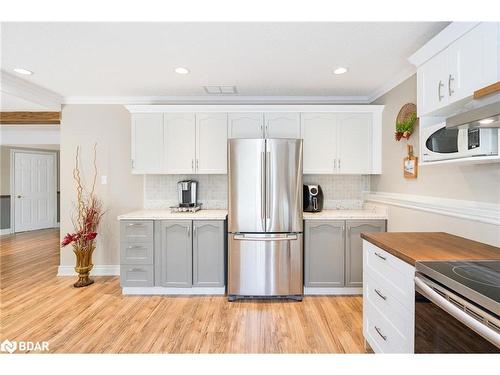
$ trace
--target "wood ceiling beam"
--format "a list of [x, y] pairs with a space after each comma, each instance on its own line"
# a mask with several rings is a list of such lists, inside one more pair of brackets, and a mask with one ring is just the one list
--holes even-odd
[[17, 125], [36, 124], [53, 124], [58, 125], [60, 124], [61, 112], [0, 112], [0, 124], [13, 124]]

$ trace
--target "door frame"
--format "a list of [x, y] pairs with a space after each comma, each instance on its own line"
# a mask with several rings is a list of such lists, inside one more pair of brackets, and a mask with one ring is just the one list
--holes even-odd
[[52, 155], [54, 166], [54, 213], [52, 221], [54, 229], [57, 225], [57, 168], [58, 164], [56, 151], [47, 151], [31, 149], [25, 149], [20, 148], [16, 149], [10, 149], [10, 215], [10, 219], [11, 223], [10, 228], [10, 234], [16, 233], [15, 222], [15, 155], [17, 153], [39, 154], [44, 155]]

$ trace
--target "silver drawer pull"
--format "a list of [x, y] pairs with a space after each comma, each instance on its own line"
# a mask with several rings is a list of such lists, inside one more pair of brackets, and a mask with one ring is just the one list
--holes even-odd
[[130, 271], [128, 272], [139, 272], [143, 271], [142, 269], [138, 268], [132, 268], [128, 270]]
[[387, 296], [384, 296], [378, 289], [374, 289], [374, 290], [378, 296], [384, 300], [388, 299], [387, 298]]
[[380, 328], [379, 328], [376, 326], [374, 327], [376, 331], [384, 341], [387, 341], [387, 336], [382, 334]]
[[137, 246], [128, 246], [127, 248], [131, 250], [136, 249], [142, 249], [143, 247], [144, 246], [140, 246], [136, 245]]
[[383, 256], [376, 252], [375, 251], [375, 255], [381, 259], [384, 260], [386, 260], [386, 257]]
[[130, 223], [126, 225], [129, 227], [138, 226], [144, 226], [144, 224], [140, 223]]

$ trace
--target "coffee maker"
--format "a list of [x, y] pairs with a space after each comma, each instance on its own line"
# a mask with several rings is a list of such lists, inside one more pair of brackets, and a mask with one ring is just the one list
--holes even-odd
[[197, 181], [191, 180], [178, 181], [178, 193], [179, 207], [194, 207], [198, 206], [197, 201]]

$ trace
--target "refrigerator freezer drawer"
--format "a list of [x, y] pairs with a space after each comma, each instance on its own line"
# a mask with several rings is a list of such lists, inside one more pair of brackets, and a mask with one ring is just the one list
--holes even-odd
[[303, 294], [303, 233], [292, 234], [229, 234], [229, 256], [228, 295], [233, 296], [299, 296]]

